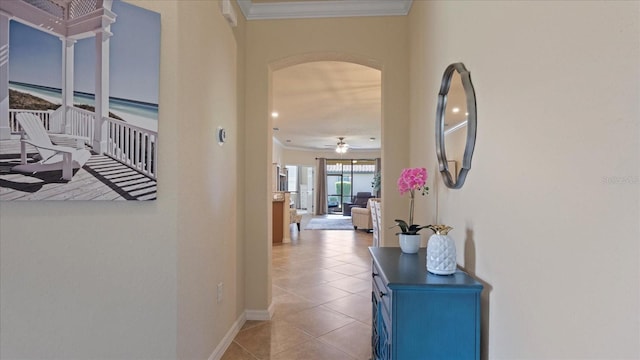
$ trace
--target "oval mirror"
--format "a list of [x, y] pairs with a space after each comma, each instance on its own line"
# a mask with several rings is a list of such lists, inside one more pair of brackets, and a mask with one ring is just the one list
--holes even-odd
[[470, 74], [463, 63], [455, 63], [448, 66], [445, 71], [442, 80], [438, 98], [436, 125], [436, 150], [441, 176], [447, 188], [457, 189], [461, 188], [471, 167], [471, 162], [475, 144], [477, 121], [475, 92], [471, 81]]

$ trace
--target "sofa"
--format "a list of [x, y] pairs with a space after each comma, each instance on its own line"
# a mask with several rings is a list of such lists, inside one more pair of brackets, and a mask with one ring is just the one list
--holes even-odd
[[355, 207], [351, 209], [352, 223], [355, 230], [360, 229], [367, 230], [372, 230], [373, 226], [371, 212], [372, 201], [380, 201], [380, 198], [369, 198], [366, 207], [363, 208]]

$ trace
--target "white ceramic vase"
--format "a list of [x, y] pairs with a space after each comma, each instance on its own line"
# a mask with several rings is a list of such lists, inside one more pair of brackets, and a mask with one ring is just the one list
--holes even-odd
[[456, 262], [456, 249], [454, 240], [449, 235], [436, 233], [429, 238], [427, 249], [427, 259], [426, 257], [427, 270], [431, 273], [439, 275], [448, 275], [453, 274], [456, 270], [457, 263]]
[[413, 235], [409, 234], [399, 234], [399, 241], [400, 247], [403, 253], [412, 254], [417, 253], [419, 249], [421, 240], [421, 236], [418, 234]]

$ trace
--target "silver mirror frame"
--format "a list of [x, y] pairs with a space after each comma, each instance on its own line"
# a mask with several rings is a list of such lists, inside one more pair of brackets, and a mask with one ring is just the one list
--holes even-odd
[[[449, 65], [444, 72], [438, 97], [438, 99], [435, 129], [436, 141], [436, 151], [441, 175], [444, 182], [447, 187], [453, 189], [459, 189], [463, 186], [466, 177], [471, 167], [471, 162], [475, 145], [477, 126], [476, 99], [474, 89], [469, 72], [462, 62]], [[467, 135], [464, 153], [462, 161], [462, 166], [455, 182], [449, 170], [445, 148], [445, 111], [447, 103], [447, 98], [450, 87], [453, 74], [455, 70], [460, 76], [466, 97], [467, 110], [469, 114], [467, 118]]]

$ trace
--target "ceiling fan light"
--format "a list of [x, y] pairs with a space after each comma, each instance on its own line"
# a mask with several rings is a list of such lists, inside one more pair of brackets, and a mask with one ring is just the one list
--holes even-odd
[[338, 137], [339, 141], [337, 144], [335, 151], [340, 154], [343, 154], [347, 152], [348, 150], [349, 145], [343, 141], [344, 139], [344, 137]]

